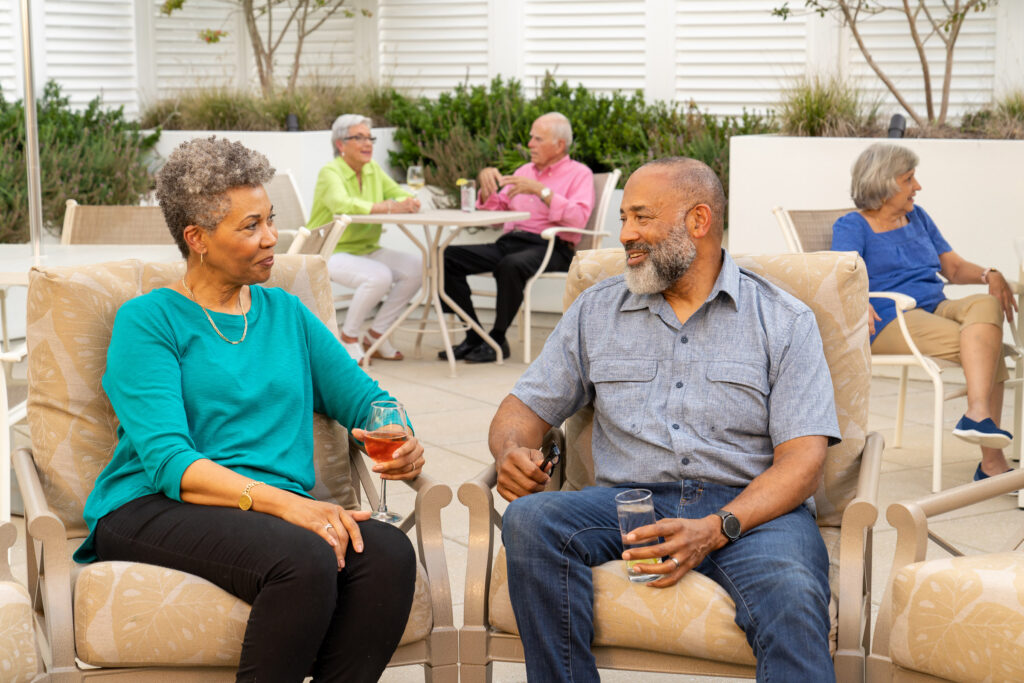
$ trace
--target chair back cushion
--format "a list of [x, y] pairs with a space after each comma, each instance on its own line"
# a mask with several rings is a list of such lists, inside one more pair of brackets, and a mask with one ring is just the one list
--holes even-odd
[[[823, 252], [808, 254], [782, 254], [736, 257], [737, 265], [760, 275], [807, 304], [814, 312], [822, 338], [824, 350], [832, 376], [838, 420], [843, 441], [829, 449], [825, 465], [823, 483], [815, 495], [819, 526], [839, 526], [843, 511], [855, 494], [861, 455], [865, 442], [870, 379], [870, 356], [867, 327], [867, 274], [862, 260], [851, 252]], [[605, 278], [623, 272], [624, 256], [621, 248], [577, 252], [570, 267], [563, 303], [566, 309], [584, 289]], [[566, 423], [567, 457], [565, 465], [566, 488], [578, 489], [594, 483], [590, 443], [593, 410], [585, 408]]]
[[[50, 508], [62, 519], [71, 537], [87, 534], [81, 511], [97, 476], [112, 456], [116, 441], [117, 419], [101, 385], [114, 318], [120, 306], [127, 300], [179, 279], [185, 264], [147, 264], [130, 260], [76, 267], [32, 269], [27, 304], [28, 379], [28, 418], [35, 462]], [[337, 329], [328, 273], [323, 258], [278, 255], [267, 287], [281, 287], [297, 295], [336, 335]], [[331, 487], [332, 497], [345, 507], [358, 507], [348, 465], [346, 431], [327, 417], [314, 416], [316, 475]]]

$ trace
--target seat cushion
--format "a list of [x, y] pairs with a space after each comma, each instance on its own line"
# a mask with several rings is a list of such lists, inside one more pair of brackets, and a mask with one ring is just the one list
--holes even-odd
[[961, 682], [988, 681], [1024, 681], [1024, 552], [1007, 552], [933, 560], [911, 564], [898, 571], [893, 580], [892, 602], [893, 618], [890, 640], [890, 655], [894, 663], [903, 668]]
[[[32, 269], [27, 304], [28, 373], [29, 377], [28, 414], [34, 457], [49, 505], [74, 536], [86, 532], [81, 512], [93, 483], [114, 452], [118, 422], [101, 385], [114, 318], [122, 302], [179, 279], [183, 273], [184, 263], [150, 264], [129, 260], [118, 262], [66, 268]], [[300, 297], [333, 331], [337, 330], [328, 273], [323, 258], [279, 255], [267, 286], [280, 286]], [[318, 464], [328, 458], [334, 464], [334, 482], [350, 482], [347, 457], [323, 454], [324, 437], [339, 438], [332, 450], [348, 450], [344, 429], [322, 416], [315, 419]], [[335, 490], [334, 498], [347, 507], [358, 506], [350, 486]]]
[[22, 585], [13, 581], [0, 581], [0, 680], [10, 683], [27, 683], [33, 679], [38, 672], [39, 663], [36, 654], [33, 611], [28, 593]]
[[[74, 596], [75, 645], [77, 657], [87, 664], [104, 667], [171, 665], [178, 666], [237, 666], [250, 609], [249, 605], [206, 580], [187, 573], [152, 565], [127, 562], [97, 562], [83, 568], [76, 582]], [[419, 564], [412, 609], [400, 644], [419, 641], [428, 635], [433, 625], [429, 589], [424, 568]]]
[[[592, 571], [594, 590], [595, 645], [624, 647], [700, 658], [728, 663], [754, 665], [755, 658], [742, 630], [735, 624], [735, 603], [726, 591], [715, 581], [696, 572], [689, 572], [674, 587], [655, 589], [628, 581], [624, 562], [617, 560], [594, 567]], [[507, 633], [519, 634], [509, 595], [505, 551], [502, 546], [495, 560], [490, 587], [490, 626]], [[834, 592], [830, 604], [830, 651], [835, 654], [838, 616]]]

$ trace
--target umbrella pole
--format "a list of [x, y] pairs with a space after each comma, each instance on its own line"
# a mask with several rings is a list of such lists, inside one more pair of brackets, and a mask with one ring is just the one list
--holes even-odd
[[21, 0], [22, 61], [24, 70], [24, 96], [26, 135], [26, 159], [28, 182], [29, 216], [30, 238], [34, 263], [37, 267], [40, 263], [40, 245], [42, 226], [41, 185], [40, 177], [39, 146], [32, 59], [30, 7], [30, 0]]

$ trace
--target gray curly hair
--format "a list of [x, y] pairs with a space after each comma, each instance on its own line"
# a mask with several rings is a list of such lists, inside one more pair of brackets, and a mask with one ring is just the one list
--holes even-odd
[[264, 184], [274, 176], [275, 170], [264, 155], [237, 142], [213, 136], [209, 138], [197, 138], [184, 142], [175, 149], [157, 175], [157, 197], [170, 232], [184, 257], [188, 258], [189, 250], [184, 237], [184, 229], [190, 225], [197, 225], [211, 232], [230, 210], [230, 203], [225, 194], [230, 189], [243, 186], [250, 187]]

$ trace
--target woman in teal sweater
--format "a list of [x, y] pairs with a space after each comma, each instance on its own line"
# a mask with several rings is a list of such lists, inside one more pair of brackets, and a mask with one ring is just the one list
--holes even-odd
[[[423, 273], [421, 256], [383, 247], [379, 244], [381, 225], [361, 224], [356, 221], [346, 228], [328, 264], [332, 280], [355, 290], [341, 332], [342, 342], [353, 357], [357, 358], [393, 323], [421, 286]], [[420, 202], [399, 186], [372, 158], [375, 138], [371, 136], [370, 119], [356, 114], [345, 114], [337, 118], [332, 127], [332, 142], [335, 158], [319, 171], [308, 228], [313, 229], [331, 221], [334, 214], [359, 215], [373, 213], [414, 213], [420, 210]], [[402, 354], [386, 339], [374, 355], [387, 360], [402, 360]], [[360, 345], [360, 334], [363, 323], [378, 302], [380, 307]]]
[[[365, 423], [371, 401], [391, 398], [357, 366], [326, 327], [297, 298], [280, 290], [259, 287], [269, 278], [277, 235], [264, 185], [274, 174], [265, 157], [236, 143], [212, 138], [191, 140], [176, 149], [158, 176], [158, 196], [168, 225], [188, 263], [182, 281], [124, 303], [116, 318], [102, 384], [120, 421], [115, 455], [98, 478], [84, 510], [91, 534], [76, 554], [78, 562], [121, 560], [162, 565], [204, 577], [252, 605], [236, 680], [301, 681], [312, 672], [315, 681], [377, 680], [397, 646], [409, 615], [415, 580], [415, 557], [407, 536], [397, 529], [331, 503], [315, 500], [307, 492], [314, 486], [312, 413], [319, 410], [350, 428]], [[389, 479], [415, 479], [423, 465], [423, 448], [412, 436], [391, 462], [373, 467]]]

